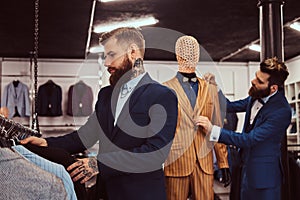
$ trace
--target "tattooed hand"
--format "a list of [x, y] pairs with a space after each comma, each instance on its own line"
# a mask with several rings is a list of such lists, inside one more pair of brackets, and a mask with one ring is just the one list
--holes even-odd
[[91, 157], [89, 158], [78, 159], [78, 161], [69, 166], [67, 169], [68, 170], [73, 181], [75, 182], [79, 180], [82, 180], [79, 182], [83, 184], [93, 177], [99, 173], [96, 157]]

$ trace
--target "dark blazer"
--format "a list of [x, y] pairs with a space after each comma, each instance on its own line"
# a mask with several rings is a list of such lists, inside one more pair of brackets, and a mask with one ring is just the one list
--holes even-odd
[[99, 140], [98, 165], [100, 171], [97, 182], [99, 183], [99, 190], [104, 190], [110, 200], [150, 200], [157, 199], [161, 200], [166, 199], [164, 176], [162, 166], [168, 155], [174, 135], [177, 122], [177, 99], [174, 92], [152, 80], [147, 73], [138, 84], [128, 100], [125, 104], [115, 126], [114, 125], [114, 116], [116, 103], [119, 93], [119, 91], [110, 86], [101, 89], [98, 95], [98, 100], [95, 107], [95, 112], [89, 117], [88, 122], [77, 131], [67, 135], [57, 138], [47, 138], [48, 146], [54, 146], [63, 148], [72, 153], [78, 152], [92, 146]]
[[67, 114], [71, 116], [88, 116], [92, 113], [93, 109], [92, 105], [93, 103], [93, 93], [91, 87], [86, 84], [82, 81], [80, 81], [74, 85], [71, 85], [68, 91], [68, 99], [67, 110]]
[[38, 100], [37, 98], [38, 107], [37, 105], [38, 111], [38, 115], [43, 116], [61, 116], [62, 114], [62, 105], [61, 107], [62, 101], [62, 91], [61, 87], [53, 82], [54, 81], [49, 80], [44, 84], [39, 87], [38, 92]]
[[271, 97], [265, 105], [260, 110], [255, 117], [253, 127], [248, 134], [244, 131], [248, 128], [249, 120], [251, 113], [252, 99], [251, 97], [241, 100], [227, 103], [227, 112], [246, 112], [245, 121], [242, 134], [231, 131], [225, 129], [221, 129], [221, 135], [218, 141], [227, 144], [231, 144], [241, 148], [241, 156], [243, 167], [242, 173], [241, 198], [244, 199], [277, 199], [278, 191], [280, 195], [280, 187], [282, 180], [281, 155], [281, 141], [291, 121], [291, 109], [283, 93], [278, 91], [275, 95]]

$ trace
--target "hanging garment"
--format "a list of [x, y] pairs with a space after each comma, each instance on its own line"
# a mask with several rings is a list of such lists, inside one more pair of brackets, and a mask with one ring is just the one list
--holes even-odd
[[31, 115], [30, 108], [29, 91], [28, 86], [19, 81], [17, 82], [19, 83], [14, 85], [14, 81], [5, 86], [3, 93], [1, 105], [1, 107], [7, 107], [9, 111], [9, 115], [8, 118], [12, 118], [16, 115], [17, 116], [24, 117], [28, 117]]
[[[38, 155], [48, 160], [62, 165], [66, 168], [75, 162], [76, 162], [76, 159], [63, 149], [62, 148], [48, 147], [38, 146], [30, 144], [25, 144], [25, 148]], [[76, 181], [78, 182], [73, 182], [76, 194], [78, 200], [86, 200], [88, 195], [85, 186], [85, 184], [81, 184], [80, 181]]]
[[55, 175], [62, 180], [65, 189], [69, 200], [77, 200], [77, 199], [74, 188], [73, 183], [70, 176], [63, 166], [45, 159], [33, 153], [21, 145], [16, 145], [18, 146], [12, 146], [12, 148], [25, 158], [29, 160], [31, 162], [44, 170], [49, 172]]
[[38, 101], [37, 99], [38, 107], [38, 115], [41, 116], [61, 116], [62, 114], [62, 90], [60, 86], [56, 84], [51, 80], [49, 80], [44, 84], [39, 87], [38, 92]]
[[62, 181], [54, 175], [48, 172], [43, 170], [27, 160], [22, 157], [8, 148], [0, 148], [0, 186], [1, 190], [0, 195], [0, 199], [30, 199], [51, 200], [55, 200], [59, 199], [62, 200], [67, 199], [66, 191], [65, 190]]
[[82, 81], [80, 81], [74, 85], [70, 86], [68, 93], [68, 101], [67, 114], [71, 116], [88, 116], [92, 113], [93, 109], [92, 105], [93, 103], [93, 93], [91, 87], [86, 84]]

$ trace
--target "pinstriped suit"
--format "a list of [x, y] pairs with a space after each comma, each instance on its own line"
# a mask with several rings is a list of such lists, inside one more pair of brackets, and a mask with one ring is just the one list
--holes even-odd
[[[194, 109], [191, 104], [182, 86], [177, 77], [174, 78], [164, 83], [164, 84], [172, 89], [176, 92], [178, 99], [178, 118], [175, 136], [171, 149], [171, 151], [165, 164], [164, 170], [166, 178], [168, 199], [175, 200], [182, 200], [187, 198], [190, 186], [192, 187], [190, 191], [192, 191], [193, 199], [197, 200], [201, 199], [206, 200], [213, 199], [213, 160], [212, 149], [214, 144], [208, 141], [201, 129], [194, 126], [193, 120], [193, 116], [203, 115], [208, 117], [212, 120], [214, 124], [221, 124], [220, 110], [217, 89], [214, 85], [209, 85], [202, 79], [198, 78], [198, 93]], [[214, 148], [218, 162], [219, 168], [228, 168], [227, 152], [225, 144], [215, 144]]]

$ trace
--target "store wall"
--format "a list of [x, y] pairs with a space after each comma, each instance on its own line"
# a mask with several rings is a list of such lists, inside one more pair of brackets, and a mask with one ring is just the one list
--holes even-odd
[[[67, 94], [70, 86], [83, 79], [83, 81], [92, 87], [94, 96], [94, 104], [97, 99], [97, 94], [100, 88], [99, 81], [99, 70], [101, 77], [101, 86], [103, 87], [109, 84], [109, 75], [105, 67], [101, 66], [96, 60], [59, 60], [41, 59], [38, 64], [38, 76], [39, 86], [50, 79], [61, 86], [63, 94], [62, 106], [63, 108], [63, 116], [57, 117], [39, 117], [40, 124], [46, 129], [53, 129], [54, 126], [57, 129], [62, 129], [70, 127], [69, 125], [75, 125], [79, 126], [84, 123], [87, 118], [85, 117], [74, 118], [66, 115]], [[215, 74], [217, 82], [219, 86], [227, 97], [232, 100], [240, 99], [246, 97], [250, 83], [249, 75], [258, 64], [256, 63], [225, 63], [199, 62], [196, 72], [199, 77], [208, 72]], [[4, 59], [1, 64], [2, 66], [2, 72], [1, 91], [3, 92], [4, 87], [10, 82], [17, 79], [28, 85], [31, 89], [33, 87], [29, 60], [19, 59]], [[175, 76], [178, 68], [177, 62], [167, 61], [145, 61], [145, 67], [151, 77], [161, 83]], [[239, 118], [238, 131], [242, 129], [243, 120], [244, 114], [238, 114]]]
[[300, 81], [300, 56], [298, 56], [294, 58], [287, 61], [286, 62], [289, 72], [289, 75], [287, 80], [286, 81], [287, 84], [295, 82]]

